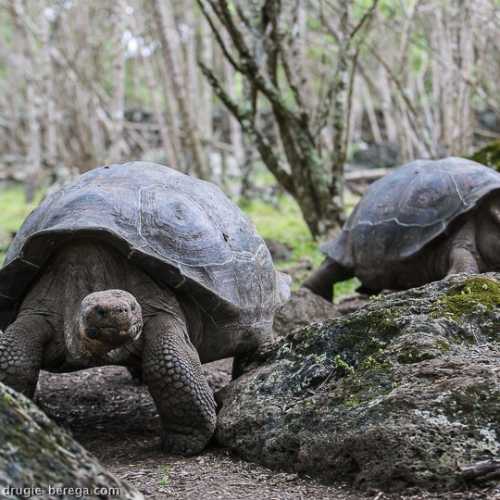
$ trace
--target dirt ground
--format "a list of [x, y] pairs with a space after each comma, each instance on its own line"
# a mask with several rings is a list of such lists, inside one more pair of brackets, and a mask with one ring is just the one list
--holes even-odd
[[[135, 383], [125, 369], [117, 367], [107, 367], [66, 374], [41, 374], [37, 402], [45, 412], [74, 435], [76, 439], [97, 456], [101, 462], [117, 476], [128, 481], [144, 493], [146, 498], [155, 499], [266, 499], [311, 499], [367, 500], [439, 498], [463, 500], [467, 498], [500, 499], [500, 490], [484, 490], [469, 494], [449, 494], [437, 496], [422, 492], [408, 492], [405, 496], [397, 495], [389, 496], [377, 491], [361, 493], [344, 486], [326, 486], [310, 478], [273, 470], [241, 460], [213, 444], [199, 456], [184, 458], [171, 456], [162, 452], [159, 447], [159, 420], [153, 403], [145, 387]], [[205, 367], [209, 383], [217, 390], [229, 380], [230, 360], [224, 360]]]

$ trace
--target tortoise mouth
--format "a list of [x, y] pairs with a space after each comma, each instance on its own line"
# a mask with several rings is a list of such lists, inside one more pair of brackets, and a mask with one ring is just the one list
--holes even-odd
[[83, 335], [86, 339], [103, 344], [108, 344], [113, 348], [126, 343], [135, 341], [142, 335], [142, 320], [136, 320], [126, 329], [122, 329], [114, 327], [98, 327], [94, 326], [83, 329]]

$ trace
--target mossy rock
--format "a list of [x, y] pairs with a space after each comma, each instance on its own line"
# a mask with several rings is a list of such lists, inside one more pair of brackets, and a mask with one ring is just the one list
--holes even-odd
[[470, 159], [480, 163], [488, 166], [500, 172], [500, 140], [496, 140], [489, 143], [485, 146], [480, 149], [471, 156]]
[[436, 305], [436, 312], [440, 315], [450, 314], [454, 319], [459, 319], [464, 316], [469, 316], [484, 310], [491, 311], [500, 306], [500, 284], [495, 280], [487, 277], [477, 276], [472, 278], [467, 279], [455, 287], [450, 288], [438, 301]]
[[415, 289], [377, 297], [355, 313], [304, 328], [282, 339], [247, 366], [246, 373], [220, 393], [222, 408], [218, 417], [217, 438], [221, 444], [230, 448], [246, 459], [332, 481], [347, 481], [364, 488], [398, 489], [413, 486], [442, 490], [488, 484], [500, 470], [500, 429], [500, 385], [497, 380], [500, 367], [500, 274], [490, 273], [483, 275], [459, 275]]
[[[116, 478], [100, 465], [98, 461], [69, 435], [55, 424], [28, 399], [0, 383], [0, 498], [8, 500], [27, 497], [41, 499], [99, 498], [144, 499], [143, 495], [123, 481]], [[65, 491], [50, 490], [49, 488], [65, 488]]]

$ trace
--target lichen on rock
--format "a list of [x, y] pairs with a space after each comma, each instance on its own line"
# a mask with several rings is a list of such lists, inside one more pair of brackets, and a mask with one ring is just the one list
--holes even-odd
[[360, 487], [378, 487], [390, 490], [408, 486], [418, 486], [440, 490], [488, 480], [500, 474], [500, 418], [500, 349], [498, 332], [500, 323], [500, 273], [476, 276], [457, 275], [419, 288], [378, 297], [355, 313], [293, 332], [253, 360], [242, 377], [234, 382], [220, 394], [223, 404], [218, 420], [217, 437], [222, 445], [229, 447], [246, 459], [332, 481], [349, 481]]
[[143, 495], [125, 482], [116, 478], [102, 467], [96, 459], [65, 432], [54, 423], [28, 399], [0, 383], [0, 498], [7, 500], [28, 497], [36, 499], [65, 498], [95, 498], [144, 499]]

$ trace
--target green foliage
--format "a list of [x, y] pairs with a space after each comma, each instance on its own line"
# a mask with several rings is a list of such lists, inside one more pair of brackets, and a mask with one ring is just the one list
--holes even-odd
[[[323, 259], [322, 253], [318, 250], [316, 242], [312, 238], [305, 223], [302, 218], [298, 205], [288, 196], [281, 196], [277, 207], [259, 200], [256, 200], [243, 204], [242, 208], [256, 225], [258, 231], [263, 237], [277, 240], [292, 247], [292, 262], [296, 263], [304, 258], [308, 258], [312, 261], [314, 265], [319, 265]], [[290, 262], [286, 264], [289, 266]]]
[[491, 142], [473, 154], [470, 158], [475, 161], [488, 166], [500, 172], [500, 140], [496, 140]]
[[[299, 207], [291, 197], [284, 195], [279, 197], [277, 207], [259, 200], [242, 203], [241, 207], [252, 220], [261, 236], [278, 241], [287, 245], [292, 249], [291, 259], [285, 262], [276, 262], [278, 269], [290, 269], [307, 259], [311, 262], [314, 268], [320, 265], [324, 258], [318, 247], [318, 242], [314, 241], [302, 217]], [[335, 299], [353, 293], [360, 283], [356, 278], [335, 285]], [[297, 288], [310, 271], [302, 273], [297, 273], [294, 277], [293, 287]]]

